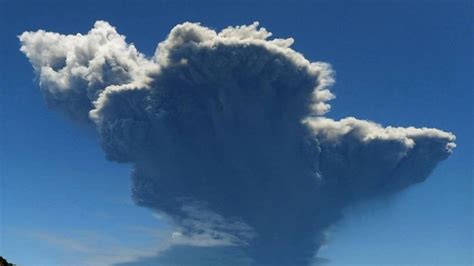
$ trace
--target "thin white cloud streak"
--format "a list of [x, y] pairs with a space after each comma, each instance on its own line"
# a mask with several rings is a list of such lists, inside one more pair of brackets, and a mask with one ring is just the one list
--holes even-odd
[[[141, 230], [142, 237], [149, 239], [142, 244], [132, 243], [123, 239], [118, 239], [111, 235], [105, 235], [98, 232], [90, 231], [85, 234], [75, 234], [67, 236], [58, 233], [46, 231], [36, 232], [29, 233], [29, 237], [40, 241], [47, 244], [61, 249], [63, 254], [68, 254], [62, 263], [69, 265], [104, 266], [109, 266], [121, 263], [131, 262], [149, 257], [153, 257], [170, 247], [171, 243], [170, 233], [166, 230], [146, 229], [148, 230]], [[136, 230], [131, 230], [125, 233], [133, 233], [135, 237], [141, 233]]]

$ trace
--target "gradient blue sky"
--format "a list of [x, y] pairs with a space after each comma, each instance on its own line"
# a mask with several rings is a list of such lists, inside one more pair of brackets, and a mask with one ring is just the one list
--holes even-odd
[[[71, 265], [83, 261], [95, 264], [119, 262], [142, 255], [150, 255], [165, 247], [170, 228], [164, 221], [152, 215], [151, 211], [134, 206], [130, 198], [130, 167], [107, 161], [97, 142], [94, 132], [73, 123], [46, 108], [30, 65], [24, 55], [20, 53], [17, 35], [24, 31], [41, 29], [63, 33], [86, 33], [97, 19], [108, 21], [143, 53], [152, 55], [156, 46], [176, 23], [187, 21], [198, 22], [215, 29], [259, 21], [277, 37], [293, 37], [296, 41], [294, 48], [313, 61], [326, 61], [334, 66], [337, 82], [333, 89], [337, 97], [328, 116], [334, 118], [350, 116], [376, 121], [385, 125], [434, 127], [456, 133], [458, 146], [450, 159], [440, 164], [428, 180], [393, 197], [373, 201], [349, 208], [344, 219], [329, 231], [330, 240], [318, 256], [330, 259], [329, 265], [471, 265], [473, 260], [473, 207], [472, 202], [473, 148], [473, 83], [474, 63], [473, 40], [473, 5], [471, 1], [298, 1], [185, 1], [71, 1], [0, 1], [0, 128], [0, 254], [18, 265]], [[109, 254], [123, 254], [111, 260]]]

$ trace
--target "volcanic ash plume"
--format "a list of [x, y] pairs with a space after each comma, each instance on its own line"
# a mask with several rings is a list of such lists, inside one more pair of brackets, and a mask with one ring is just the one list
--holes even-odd
[[272, 34], [256, 23], [246, 26], [230, 27], [218, 32], [195, 23], [185, 23], [175, 26], [164, 41], [159, 44], [153, 57], [147, 58], [106, 22], [99, 20], [87, 34], [65, 35], [43, 31], [25, 32], [19, 36], [22, 51], [29, 59], [38, 76], [41, 89], [48, 104], [74, 119], [96, 127], [108, 160], [133, 164], [133, 197], [139, 205], [148, 207], [166, 215], [181, 229], [173, 235], [177, 245], [212, 246], [239, 246], [254, 265], [309, 265], [324, 241], [324, 230], [340, 218], [342, 208], [357, 201], [397, 191], [426, 179], [438, 162], [448, 157], [455, 146], [453, 134], [430, 128], [383, 127], [375, 123], [350, 117], [337, 121], [322, 116], [331, 108], [327, 101], [335, 98], [328, 88], [333, 84], [332, 71], [327, 63], [309, 61], [292, 49], [293, 39], [270, 39]]

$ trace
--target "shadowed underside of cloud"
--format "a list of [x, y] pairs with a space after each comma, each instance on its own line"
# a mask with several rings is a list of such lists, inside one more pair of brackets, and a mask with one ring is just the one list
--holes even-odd
[[244, 254], [249, 265], [311, 265], [318, 249], [325, 241], [324, 230], [340, 218], [342, 207], [360, 200], [397, 191], [427, 178], [438, 162], [448, 157], [455, 146], [454, 135], [436, 129], [384, 127], [372, 122], [348, 118], [336, 121], [322, 116], [331, 108], [327, 102], [335, 97], [329, 90], [333, 82], [332, 71], [327, 63], [309, 61], [291, 48], [294, 39], [270, 39], [272, 34], [256, 23], [246, 26], [230, 27], [218, 32], [194, 23], [183, 23], [173, 28], [167, 38], [159, 44], [153, 57], [147, 58], [106, 22], [98, 21], [87, 35], [63, 35], [43, 31], [25, 32], [19, 36], [22, 51], [26, 54], [39, 77], [40, 86], [48, 104], [73, 118], [96, 127], [105, 153], [110, 160], [134, 164], [133, 197], [138, 204], [159, 211], [172, 219], [179, 229], [173, 236], [177, 251], [173, 249], [168, 254], [169, 261], [178, 260], [173, 254], [191, 246], [222, 255], [219, 260], [230, 260], [231, 256], [221, 250], [238, 250]]

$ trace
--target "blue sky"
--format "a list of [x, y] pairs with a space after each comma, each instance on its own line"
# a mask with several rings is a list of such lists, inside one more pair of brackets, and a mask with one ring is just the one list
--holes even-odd
[[[456, 134], [458, 146], [451, 158], [440, 164], [428, 180], [392, 197], [364, 203], [347, 209], [345, 218], [330, 230], [330, 240], [318, 256], [330, 259], [329, 265], [402, 265], [471, 265], [473, 260], [472, 151], [473, 120], [472, 97], [474, 63], [472, 5], [469, 1], [346, 1], [302, 1], [297, 4], [289, 1], [260, 2], [243, 1], [219, 2], [139, 1], [70, 1], [10, 1], [0, 0], [0, 63], [1, 122], [0, 137], [1, 213], [0, 254], [18, 265], [61, 265], [83, 260], [92, 263], [112, 263], [140, 256], [151, 255], [167, 245], [163, 239], [171, 232], [169, 226], [150, 211], [133, 205], [130, 196], [130, 167], [107, 161], [98, 145], [96, 135], [89, 129], [73, 123], [46, 107], [27, 59], [20, 53], [17, 35], [24, 31], [41, 29], [63, 33], [87, 32], [97, 19], [108, 21], [143, 53], [152, 55], [158, 42], [164, 39], [172, 26], [184, 21], [198, 22], [215, 29], [258, 21], [278, 37], [294, 37], [294, 48], [312, 60], [329, 62], [336, 71], [336, 84], [332, 90], [337, 97], [328, 116], [335, 118], [350, 116], [376, 121], [385, 125], [436, 127]], [[112, 262], [109, 255], [118, 252], [125, 256]]]

